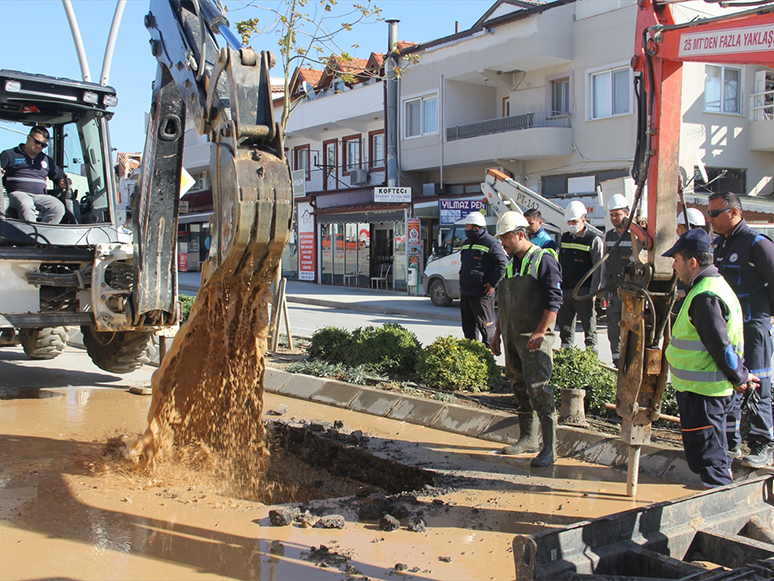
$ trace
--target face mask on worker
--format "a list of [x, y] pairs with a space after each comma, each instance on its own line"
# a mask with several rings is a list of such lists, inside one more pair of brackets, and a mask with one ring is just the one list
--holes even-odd
[[580, 233], [583, 227], [583, 223], [579, 223], [575, 224], [568, 224], [568, 229], [572, 234], [576, 234]]
[[484, 235], [484, 229], [474, 229], [466, 230], [466, 237], [468, 241], [475, 242], [481, 240]]

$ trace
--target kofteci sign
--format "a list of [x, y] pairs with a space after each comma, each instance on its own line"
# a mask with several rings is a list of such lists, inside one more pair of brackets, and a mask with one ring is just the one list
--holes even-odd
[[410, 187], [376, 187], [374, 190], [374, 202], [385, 203], [410, 203], [412, 200], [412, 192]]

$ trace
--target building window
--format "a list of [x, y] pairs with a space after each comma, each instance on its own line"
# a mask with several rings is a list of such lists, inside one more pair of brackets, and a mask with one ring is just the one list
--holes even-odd
[[708, 182], [704, 182], [698, 167], [694, 167], [694, 191], [703, 193], [726, 192], [731, 192], [741, 196], [747, 194], [746, 183], [746, 169], [722, 168], [706, 168]]
[[507, 96], [502, 99], [502, 114], [503, 118], [509, 117], [510, 115], [510, 100]]
[[385, 137], [383, 129], [378, 131], [369, 132], [369, 164], [371, 169], [380, 169], [385, 167]]
[[564, 78], [551, 81], [551, 109], [553, 115], [561, 115], [569, 113], [570, 109], [570, 83], [569, 78]]
[[361, 137], [359, 134], [342, 138], [343, 151], [342, 170], [342, 175], [349, 175], [350, 169], [361, 167]]
[[709, 112], [741, 114], [741, 82], [742, 70], [738, 68], [721, 65], [705, 65], [705, 111]]
[[294, 170], [305, 170], [306, 181], [311, 180], [310, 169], [310, 145], [306, 145], [297, 147], [293, 149], [294, 159]]
[[438, 100], [436, 95], [433, 95], [405, 101], [405, 137], [415, 137], [438, 132]]
[[603, 118], [630, 113], [630, 68], [629, 66], [593, 72], [589, 76], [591, 95], [591, 104], [590, 119], [596, 119]]
[[323, 184], [324, 189], [328, 189], [329, 185], [329, 178], [332, 178], [332, 184], [335, 189], [337, 187], [338, 179], [337, 171], [338, 155], [337, 140], [332, 140], [323, 142], [324, 159], [323, 172], [324, 177]]

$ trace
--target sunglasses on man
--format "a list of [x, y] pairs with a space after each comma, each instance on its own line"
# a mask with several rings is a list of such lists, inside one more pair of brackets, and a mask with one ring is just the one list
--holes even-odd
[[30, 137], [35, 144], [42, 148], [46, 148], [48, 144], [47, 141], [42, 141], [30, 136]]
[[726, 207], [724, 208], [707, 210], [707, 215], [712, 218], [716, 218], [721, 214], [725, 212], [733, 209], [733, 207]]

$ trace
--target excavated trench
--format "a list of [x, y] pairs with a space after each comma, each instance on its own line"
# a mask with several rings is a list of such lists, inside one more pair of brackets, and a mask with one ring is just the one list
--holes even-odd
[[423, 489], [433, 485], [436, 475], [433, 471], [406, 465], [396, 461], [376, 456], [366, 449], [368, 438], [359, 431], [347, 433], [331, 426], [326, 422], [316, 422], [294, 425], [277, 420], [266, 422], [267, 446], [270, 452], [270, 458], [265, 477], [266, 486], [260, 500], [266, 504], [281, 504], [304, 503], [314, 500], [352, 496], [364, 497], [378, 491], [392, 495]]

